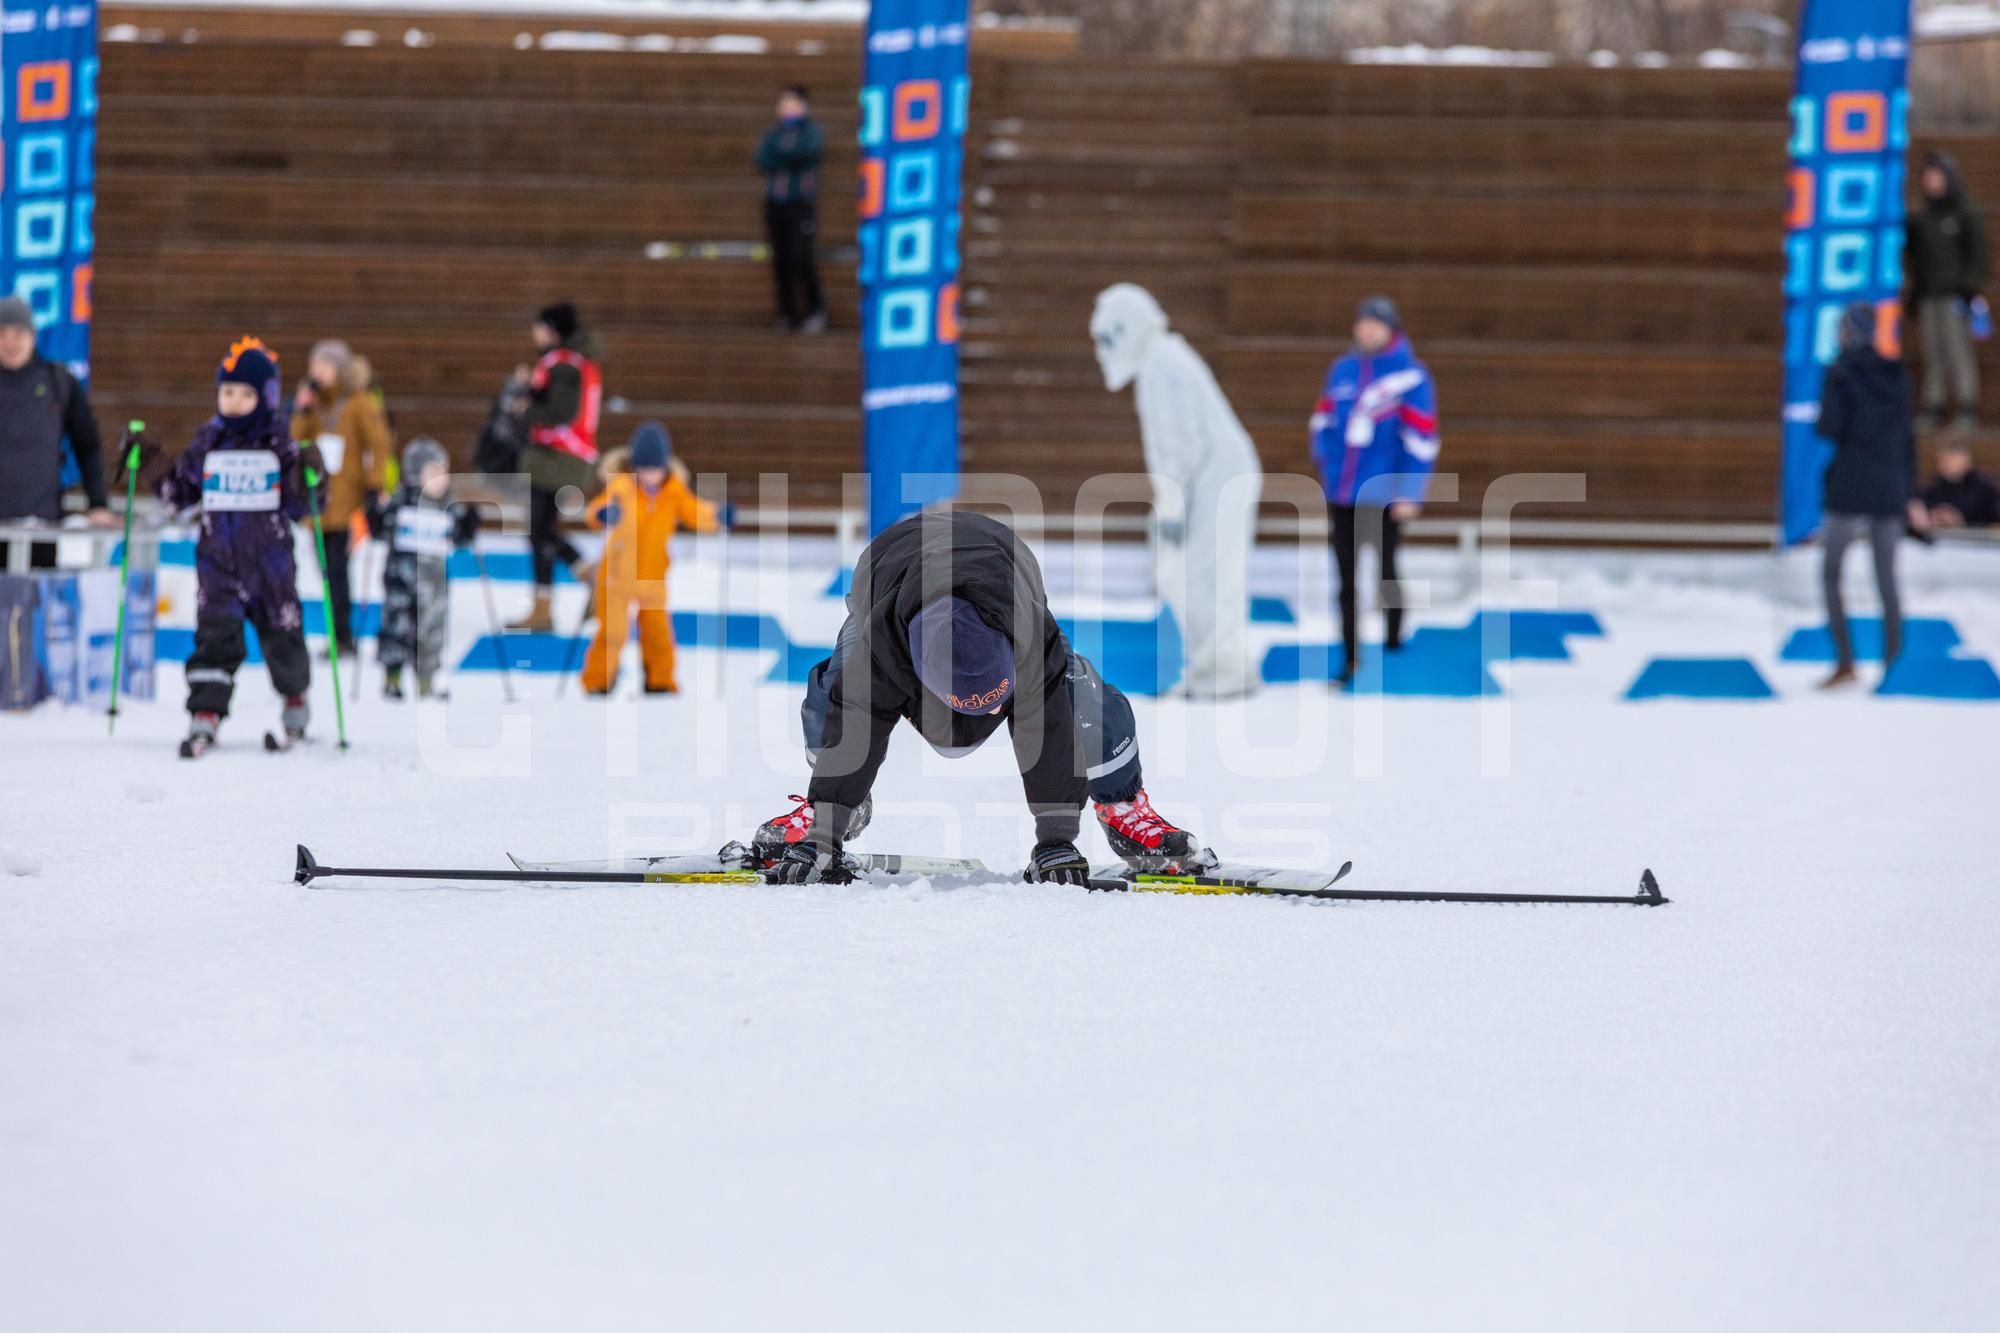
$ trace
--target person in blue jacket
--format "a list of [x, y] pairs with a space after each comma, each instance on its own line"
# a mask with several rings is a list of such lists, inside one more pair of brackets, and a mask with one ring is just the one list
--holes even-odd
[[1414, 354], [1394, 302], [1382, 295], [1363, 301], [1356, 312], [1353, 349], [1332, 365], [1311, 421], [1314, 459], [1320, 470], [1331, 521], [1331, 544], [1337, 569], [1345, 667], [1335, 684], [1351, 683], [1358, 663], [1356, 567], [1359, 544], [1375, 543], [1379, 552], [1379, 597], [1385, 613], [1387, 650], [1401, 648], [1403, 611], [1396, 566], [1401, 525], [1419, 514], [1440, 448], [1435, 387], [1429, 370]]

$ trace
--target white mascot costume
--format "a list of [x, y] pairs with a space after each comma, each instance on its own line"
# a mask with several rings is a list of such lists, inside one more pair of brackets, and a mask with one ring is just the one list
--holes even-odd
[[1252, 442], [1203, 359], [1180, 335], [1170, 332], [1164, 311], [1148, 291], [1134, 284], [1116, 284], [1099, 294], [1090, 328], [1108, 389], [1116, 393], [1134, 382], [1146, 463], [1154, 484], [1154, 537], [1160, 588], [1182, 631], [1186, 663], [1181, 689], [1192, 697], [1219, 698], [1248, 694], [1258, 682], [1248, 650], [1247, 568], [1263, 471]]

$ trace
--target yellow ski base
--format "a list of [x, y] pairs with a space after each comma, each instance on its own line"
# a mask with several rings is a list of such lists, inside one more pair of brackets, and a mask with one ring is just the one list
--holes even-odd
[[751, 871], [693, 872], [663, 872], [649, 871], [644, 874], [644, 882], [664, 884], [754, 884], [761, 885], [766, 882], [761, 874]]

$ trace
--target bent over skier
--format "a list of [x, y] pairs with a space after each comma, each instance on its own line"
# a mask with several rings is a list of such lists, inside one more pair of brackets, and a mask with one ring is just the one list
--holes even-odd
[[1173, 871], [1207, 863], [1195, 837], [1156, 814], [1144, 789], [1134, 718], [1128, 701], [1072, 648], [1051, 614], [1038, 562], [1008, 527], [967, 511], [928, 511], [893, 524], [872, 542], [858, 561], [835, 653], [810, 672], [801, 720], [815, 773], [799, 807], [759, 827], [752, 849], [782, 883], [845, 882], [853, 877], [842, 846], [866, 827], [872, 810], [871, 791], [897, 724], [907, 720], [939, 754], [967, 754], [1007, 725], [1038, 837], [1026, 871], [1030, 880], [1087, 883], [1089, 865], [1076, 846], [1085, 799], [1092, 800], [1110, 846], [1126, 861], [1145, 870]]

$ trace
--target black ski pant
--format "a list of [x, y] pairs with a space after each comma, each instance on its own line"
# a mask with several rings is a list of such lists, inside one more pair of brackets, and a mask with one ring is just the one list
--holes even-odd
[[[1143, 774], [1134, 715], [1128, 699], [1117, 688], [1104, 681], [1091, 662], [1071, 650], [1066, 672], [1080, 738], [1079, 753], [1085, 765], [1089, 795], [1094, 802], [1115, 803], [1130, 800], [1143, 789]], [[814, 762], [822, 750], [831, 704], [831, 690], [839, 675], [838, 662], [847, 641], [855, 631], [851, 620], [844, 625], [834, 655], [818, 663], [809, 674], [801, 714], [805, 744]], [[958, 752], [933, 745], [938, 752], [953, 758]]]
[[812, 201], [772, 201], [766, 202], [766, 219], [778, 313], [792, 327], [823, 311], [824, 305], [815, 258], [816, 206]]
[[[246, 657], [245, 620], [232, 616], [201, 616], [197, 622], [194, 651], [185, 665], [188, 688], [187, 710], [190, 714], [207, 713], [228, 716], [236, 673]], [[283, 629], [265, 620], [253, 619], [272, 684], [280, 695], [288, 698], [305, 695], [310, 683], [309, 655], [302, 628]]]
[[580, 553], [563, 535], [556, 491], [534, 488], [530, 494], [530, 539], [534, 584], [539, 591], [553, 587], [556, 563], [574, 566], [580, 561]]
[[1402, 638], [1403, 606], [1396, 568], [1401, 524], [1380, 506], [1349, 506], [1329, 505], [1331, 524], [1330, 542], [1337, 570], [1338, 598], [1346, 666], [1350, 677], [1357, 667], [1359, 655], [1357, 567], [1359, 547], [1368, 544], [1377, 545], [1379, 554], [1379, 598], [1385, 614], [1387, 648], [1400, 648]]
[[323, 533], [325, 546], [327, 598], [336, 642], [344, 652], [353, 648], [351, 621], [351, 590], [349, 572], [350, 536], [347, 530], [326, 529]]

